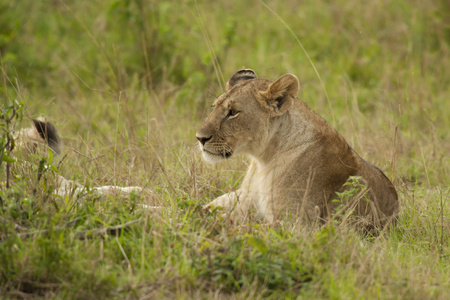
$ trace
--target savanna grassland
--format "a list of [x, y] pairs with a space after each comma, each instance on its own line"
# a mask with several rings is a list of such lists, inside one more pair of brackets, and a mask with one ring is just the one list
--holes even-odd
[[[55, 298], [60, 299], [284, 299], [448, 299], [450, 295], [450, 158], [450, 2], [445, 0], [303, 1], [238, 1], [76, 0], [14, 1], [0, 0], [0, 53], [1, 145], [4, 152], [1, 165], [0, 254], [0, 298], [11, 299]], [[395, 184], [402, 205], [397, 227], [368, 237], [356, 229], [334, 221], [316, 229], [269, 226], [256, 222], [236, 226], [223, 221], [219, 214], [202, 212], [201, 206], [225, 192], [238, 188], [248, 163], [244, 156], [215, 165], [205, 165], [196, 145], [195, 132], [210, 110], [211, 101], [223, 92], [227, 78], [242, 66], [254, 69], [259, 76], [274, 79], [287, 72], [298, 76], [301, 86], [299, 97], [333, 125], [362, 157], [382, 169]], [[59, 158], [44, 151], [30, 156], [4, 148], [9, 132], [30, 126], [30, 118], [43, 116], [57, 126], [65, 147]], [[91, 187], [101, 185], [142, 186], [153, 192], [103, 199], [92, 193], [62, 197], [53, 194], [56, 173]], [[133, 223], [114, 234], [97, 234], [99, 229]], [[156, 215], [143, 208], [142, 204], [159, 205], [168, 208]], [[16, 109], [17, 115], [7, 123]]]

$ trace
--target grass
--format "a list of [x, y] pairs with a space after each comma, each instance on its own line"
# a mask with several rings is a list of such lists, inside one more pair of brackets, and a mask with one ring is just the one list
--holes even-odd
[[[449, 164], [450, 28], [448, 1], [319, 1], [173, 1], [0, 1], [1, 109], [17, 100], [25, 105], [14, 125], [19, 129], [30, 125], [28, 119], [43, 115], [57, 126], [65, 144], [61, 158], [49, 158], [46, 152], [30, 156], [16, 152], [17, 163], [11, 163], [11, 184], [6, 188], [6, 167], [2, 163], [0, 227], [0, 296], [6, 298], [94, 299], [99, 298], [153, 299], [158, 298], [276, 299], [280, 298], [359, 299], [448, 299], [450, 287]], [[223, 82], [241, 66], [253, 68], [259, 76], [274, 79], [287, 72], [297, 74], [301, 84], [300, 98], [336, 127], [361, 156], [381, 168], [397, 187], [402, 207], [398, 227], [372, 238], [334, 222], [319, 229], [273, 228], [256, 222], [237, 226], [225, 223], [216, 213], [206, 215], [200, 208], [217, 196], [238, 187], [248, 163], [243, 156], [212, 167], [202, 161], [195, 143], [195, 132], [209, 111], [212, 100], [223, 91]], [[153, 191], [151, 196], [136, 194], [129, 198], [87, 196], [62, 198], [52, 195], [56, 173], [90, 186], [117, 184], [145, 186]], [[114, 226], [140, 220], [116, 235], [90, 235], [96, 229]], [[141, 204], [155, 204], [171, 208], [157, 215], [141, 209]], [[309, 55], [321, 79], [317, 75], [296, 37]]]

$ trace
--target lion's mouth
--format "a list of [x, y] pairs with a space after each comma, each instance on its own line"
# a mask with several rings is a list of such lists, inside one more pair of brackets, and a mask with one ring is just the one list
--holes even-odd
[[219, 153], [214, 153], [203, 148], [203, 152], [206, 154], [216, 157], [219, 157], [227, 159], [231, 157], [232, 156], [232, 152], [231, 151], [223, 150], [219, 151]]
[[224, 156], [222, 157], [228, 158], [232, 156], [232, 154], [233, 153], [229, 152], [224, 151], [222, 155]]

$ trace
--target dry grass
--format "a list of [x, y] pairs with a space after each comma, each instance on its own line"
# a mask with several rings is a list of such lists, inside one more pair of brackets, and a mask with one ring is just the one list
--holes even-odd
[[[58, 127], [65, 146], [62, 163], [48, 161], [45, 154], [25, 157], [31, 164], [14, 164], [12, 188], [6, 189], [2, 174], [0, 229], [0, 294], [7, 298], [236, 298], [346, 298], [447, 299], [450, 285], [449, 257], [449, 150], [450, 45], [448, 5], [446, 1], [379, 1], [367, 3], [356, 1], [282, 1], [264, 1], [280, 17], [282, 22], [262, 2], [190, 1], [177, 3], [158, 1], [90, 1], [86, 2], [58, 1], [0, 3], [1, 98], [5, 107], [15, 99], [24, 102], [24, 119], [16, 123], [17, 128], [28, 126], [29, 119], [43, 114]], [[400, 196], [402, 210], [397, 227], [376, 237], [367, 237], [351, 228], [333, 223], [314, 230], [295, 230], [289, 226], [277, 228], [251, 223], [238, 227], [223, 223], [219, 216], [203, 214], [199, 206], [223, 193], [237, 188], [247, 166], [246, 159], [242, 157], [214, 166], [204, 165], [195, 145], [195, 132], [227, 77], [242, 66], [251, 67], [262, 77], [275, 78], [287, 72], [297, 74], [301, 83], [300, 98], [336, 127], [361, 156], [380, 167], [395, 184]], [[83, 198], [62, 198], [51, 195], [54, 174], [50, 167], [37, 183], [38, 164], [42, 161], [57, 168], [57, 173], [87, 185], [135, 185], [148, 187], [155, 192], [150, 198], [138, 195], [127, 200], [114, 197], [104, 200], [90, 194]], [[143, 220], [116, 236], [79, 240], [79, 232], [122, 224], [139, 218]], [[139, 208], [144, 202], [171, 208], [157, 216]], [[45, 231], [22, 239], [18, 232]], [[316, 72], [293, 34], [297, 36], [316, 68]]]

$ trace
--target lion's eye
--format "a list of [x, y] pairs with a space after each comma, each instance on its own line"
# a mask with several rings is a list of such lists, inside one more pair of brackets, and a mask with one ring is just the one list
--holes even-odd
[[237, 115], [238, 115], [239, 112], [233, 109], [231, 109], [228, 113], [227, 118], [233, 117]]

